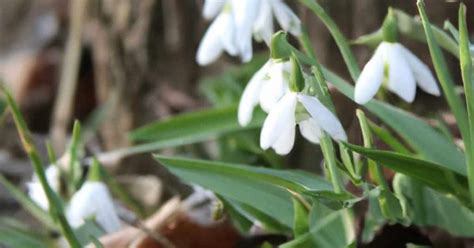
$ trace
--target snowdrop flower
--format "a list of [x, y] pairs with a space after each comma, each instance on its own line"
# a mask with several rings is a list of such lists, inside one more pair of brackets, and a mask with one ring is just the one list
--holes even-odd
[[206, 32], [199, 46], [197, 53], [197, 60], [198, 64], [203, 65], [209, 64], [213, 62], [225, 51], [234, 56], [238, 54], [237, 46], [235, 44], [235, 35], [236, 31], [233, 14], [228, 7], [221, 12], [210, 26]]
[[355, 93], [354, 100], [359, 104], [365, 104], [373, 98], [382, 84], [385, 83], [388, 90], [396, 94], [405, 101], [411, 103], [415, 97], [417, 85], [424, 91], [432, 95], [439, 96], [440, 91], [434, 77], [427, 66], [411, 52], [402, 45], [396, 42], [389, 42], [383, 41], [377, 48], [373, 56], [364, 67], [359, 77], [355, 86]]
[[76, 193], [72, 196], [67, 209], [67, 219], [71, 226], [76, 228], [84, 224], [84, 219], [92, 218], [108, 233], [114, 232], [120, 229], [121, 227], [120, 221], [113, 202], [112, 198], [106, 185], [98, 180], [99, 176], [99, 169], [93, 167], [98, 167], [98, 165], [92, 165], [89, 178]]
[[260, 70], [256, 72], [249, 82], [244, 90], [239, 104], [238, 113], [238, 121], [241, 126], [245, 126], [249, 124], [252, 118], [254, 108], [259, 104], [265, 112], [269, 113], [271, 109], [289, 90], [290, 62], [277, 59], [271, 59], [265, 63]]
[[[38, 179], [36, 175], [34, 175], [31, 182], [27, 182], [27, 188], [29, 197], [39, 206], [44, 210], [48, 210], [49, 206], [49, 202], [41, 184]], [[51, 165], [46, 168], [45, 172], [47, 181], [50, 186], [53, 190], [53, 191], [58, 192], [60, 187], [60, 172], [59, 168], [54, 165]]]
[[254, 34], [255, 38], [259, 41], [263, 39], [268, 45], [274, 32], [273, 23], [273, 15], [283, 30], [290, 33], [295, 36], [301, 35], [301, 22], [294, 12], [281, 0], [261, 0], [261, 5], [258, 17], [254, 25]]
[[233, 56], [239, 56], [243, 62], [248, 62], [252, 57], [252, 34], [259, 41], [263, 39], [269, 44], [273, 31], [273, 16], [275, 16], [282, 28], [294, 35], [299, 35], [301, 32], [301, 22], [288, 6], [281, 0], [206, 0], [204, 4], [203, 15], [207, 20], [216, 17], [206, 32], [199, 46], [197, 54], [197, 62], [201, 65], [206, 65], [213, 62], [225, 51]]
[[328, 109], [315, 97], [299, 92], [289, 91], [272, 109], [264, 122], [261, 132], [260, 141], [260, 145], [262, 149], [273, 148], [277, 154], [284, 155], [289, 153], [294, 145], [295, 133], [295, 125], [299, 125], [301, 134], [309, 141], [313, 143], [318, 143], [324, 131], [328, 133], [334, 140], [347, 140], [346, 134], [341, 124], [335, 115]]

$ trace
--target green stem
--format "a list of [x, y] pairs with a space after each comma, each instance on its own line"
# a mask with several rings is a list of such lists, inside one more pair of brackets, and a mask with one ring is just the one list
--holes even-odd
[[[366, 117], [363, 111], [359, 109], [355, 112], [359, 120], [360, 126], [362, 131], [364, 147], [369, 148], [373, 148], [373, 139], [372, 137], [370, 128]], [[375, 162], [371, 160], [369, 160], [369, 170], [374, 178], [375, 182], [382, 187], [382, 189], [389, 191], [390, 190], [389, 185], [386, 180], [384, 176], [383, 171], [380, 165]]]
[[340, 193], [344, 191], [344, 189], [342, 181], [340, 176], [337, 170], [337, 166], [336, 161], [334, 149], [332, 141], [328, 135], [324, 134], [323, 136], [320, 140], [320, 144], [326, 164], [329, 170], [332, 184], [336, 193]]
[[470, 191], [471, 203], [474, 204], [474, 156], [474, 105], [473, 78], [473, 68], [470, 50], [469, 34], [467, 28], [465, 14], [465, 5], [461, 3], [459, 9], [458, 15], [459, 39], [459, 50], [461, 71], [464, 87], [467, 109], [469, 130], [469, 142], [465, 142], [466, 146], [466, 159], [468, 175], [469, 191]]
[[42, 186], [48, 201], [51, 215], [59, 222], [61, 231], [64, 236], [72, 248], [77, 248], [81, 247], [79, 242], [73, 233], [72, 229], [67, 222], [64, 215], [64, 210], [61, 202], [57, 195], [48, 184], [44, 169], [37, 150], [32, 140], [31, 135], [15, 101], [7, 89], [1, 87], [5, 94], [9, 106], [13, 114], [14, 121], [17, 127], [18, 132], [24, 149], [31, 161], [34, 170]]
[[314, 0], [300, 0], [301, 3], [309, 8], [314, 14], [318, 16], [328, 29], [335, 40], [340, 50], [347, 67], [351, 76], [354, 81], [358, 81], [357, 80], [360, 74], [360, 69], [356, 59], [350, 48], [349, 44], [344, 36], [336, 24], [332, 19], [321, 6]]
[[[303, 28], [303, 34], [298, 38], [307, 55], [311, 60], [313, 66], [312, 68], [312, 72], [316, 79], [317, 83], [314, 87], [316, 87], [322, 102], [331, 110], [335, 113], [335, 109], [329, 91], [325, 78], [315, 52], [311, 45], [311, 42], [305, 28]], [[336, 163], [336, 156], [332, 140], [326, 133], [324, 133], [320, 140], [320, 144], [330, 176], [331, 181], [335, 192], [340, 193], [344, 191], [344, 185]], [[354, 222], [353, 212], [347, 208], [343, 210], [343, 219], [347, 241], [350, 242], [355, 239]]]
[[449, 106], [454, 115], [463, 139], [467, 148], [470, 147], [469, 128], [468, 119], [465, 108], [460, 97], [456, 94], [453, 79], [450, 73], [445, 59], [440, 48], [435, 39], [425, 8], [424, 1], [418, 0], [417, 4], [424, 29], [432, 60], [435, 68], [435, 70]]

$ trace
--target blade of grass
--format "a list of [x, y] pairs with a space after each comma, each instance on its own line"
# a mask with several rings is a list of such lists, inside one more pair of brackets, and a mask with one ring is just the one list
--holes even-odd
[[79, 242], [73, 233], [72, 229], [66, 219], [61, 201], [56, 193], [52, 189], [48, 183], [42, 163], [40, 159], [39, 154], [34, 144], [27, 126], [18, 106], [9, 91], [0, 83], [0, 89], [4, 92], [8, 106], [10, 107], [17, 130], [24, 149], [32, 163], [33, 168], [40, 182], [47, 197], [50, 208], [50, 213], [54, 219], [58, 222], [62, 233], [71, 247], [76, 248], [81, 247]]
[[465, 93], [468, 116], [469, 132], [469, 146], [466, 146], [467, 163], [468, 179], [471, 201], [474, 205], [474, 165], [473, 161], [474, 157], [474, 106], [473, 77], [473, 70], [470, 49], [469, 34], [467, 29], [465, 13], [466, 11], [465, 5], [461, 3], [459, 8], [458, 19], [459, 25], [459, 42], [460, 64]]
[[12, 195], [15, 200], [19, 202], [21, 206], [25, 209], [38, 220], [47, 227], [53, 230], [56, 230], [56, 226], [53, 219], [42, 209], [23, 192], [20, 190], [1, 174], [0, 175], [0, 184]]
[[436, 73], [441, 85], [447, 101], [455, 117], [466, 147], [470, 147], [468, 118], [467, 117], [466, 110], [461, 100], [455, 92], [455, 89], [452, 77], [450, 73], [444, 56], [434, 36], [430, 22], [425, 9], [425, 5], [423, 0], [418, 0], [417, 3], [424, 29], [432, 60], [435, 68]]

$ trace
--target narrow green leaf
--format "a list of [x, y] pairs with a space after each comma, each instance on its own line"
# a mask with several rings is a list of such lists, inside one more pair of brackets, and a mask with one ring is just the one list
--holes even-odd
[[261, 126], [265, 116], [262, 111], [255, 111], [253, 121], [245, 128], [240, 127], [237, 120], [237, 105], [229, 107], [203, 110], [189, 113], [185, 113], [152, 123], [131, 132], [128, 136], [134, 141], [145, 141], [164, 142], [168, 141], [172, 143], [192, 143], [200, 141], [226, 133], [239, 130], [249, 129]]
[[0, 88], [4, 93], [9, 107], [12, 113], [14, 121], [24, 149], [32, 164], [34, 170], [43, 188], [49, 204], [49, 213], [59, 224], [62, 233], [65, 237], [71, 247], [76, 248], [80, 247], [80, 244], [74, 235], [70, 226], [65, 217], [62, 203], [58, 195], [51, 188], [47, 181], [43, 165], [39, 156], [39, 154], [32, 140], [30, 132], [16, 102], [11, 94], [0, 81]]
[[437, 76], [451, 110], [454, 115], [466, 146], [469, 147], [470, 140], [469, 137], [469, 129], [468, 120], [465, 107], [460, 98], [455, 92], [454, 83], [448, 68], [449, 68], [440, 48], [434, 36], [433, 31], [424, 7], [424, 1], [418, 0], [417, 3], [423, 25], [432, 60], [434, 65]]
[[48, 240], [45, 236], [34, 232], [22, 224], [12, 219], [1, 218], [0, 221], [0, 246], [5, 245], [5, 247], [25, 248], [28, 247], [47, 248], [52, 246], [52, 242]]
[[53, 220], [47, 212], [42, 209], [25, 194], [14, 185], [6, 178], [0, 173], [0, 184], [19, 202], [22, 207], [48, 228], [54, 230], [57, 228]]
[[426, 187], [421, 187], [421, 190], [416, 189], [417, 186], [415, 181], [402, 174], [396, 174], [393, 181], [394, 191], [399, 195], [403, 197], [408, 205], [409, 213], [413, 223], [418, 226], [431, 227], [435, 226], [443, 229], [454, 236], [467, 237], [471, 238], [474, 237], [474, 212], [462, 205], [454, 198], [448, 195], [444, 195], [437, 192]]
[[251, 206], [279, 221], [282, 224], [290, 228], [293, 226], [293, 207], [291, 203], [291, 196], [287, 189], [298, 192], [308, 188], [315, 190], [331, 190], [330, 184], [318, 176], [305, 173], [290, 171], [284, 171], [233, 164], [201, 160], [167, 157], [154, 155], [157, 160], [185, 181], [196, 183], [217, 193], [225, 197]]
[[406, 175], [416, 179], [430, 187], [441, 192], [453, 194], [458, 197], [461, 201], [466, 202], [466, 192], [460, 192], [455, 190], [451, 185], [447, 184], [447, 177], [454, 174], [456, 179], [462, 185], [467, 185], [466, 173], [461, 174], [441, 165], [400, 154], [392, 152], [370, 149], [346, 143], [345, 145], [354, 151], [364, 155], [373, 160], [378, 162], [382, 165], [390, 168], [395, 171]]
[[304, 203], [298, 198], [294, 196], [293, 196], [292, 200], [293, 202], [294, 216], [293, 233], [296, 238], [308, 232], [309, 230], [309, 209], [307, 209]]
[[237, 227], [239, 231], [243, 234], [247, 233], [252, 226], [253, 224], [254, 217], [252, 216], [239, 205], [241, 204], [237, 202], [227, 198], [220, 195], [218, 195], [219, 199], [223, 202], [225, 210], [229, 214], [234, 225], [235, 226]]
[[[474, 205], [474, 93], [473, 68], [470, 47], [469, 34], [467, 29], [465, 13], [466, 9], [464, 4], [460, 4], [458, 16], [459, 26], [460, 63], [466, 101], [468, 115], [469, 137], [465, 137], [463, 136], [466, 147], [467, 163], [468, 178], [470, 195], [471, 195], [471, 201]], [[466, 139], [470, 139], [467, 142]]]
[[74, 230], [74, 232], [80, 243], [81, 243], [82, 247], [85, 247], [96, 239], [100, 237], [105, 234], [104, 230], [97, 225], [93, 220], [87, 219], [86, 219], [84, 223], [80, 226]]
[[408, 155], [412, 153], [406, 148], [404, 144], [403, 144], [396, 138], [386, 129], [380, 126], [369, 120], [368, 119], [368, 123], [372, 132], [386, 144], [395, 151], [404, 154]]
[[295, 248], [318, 247], [327, 247], [342, 248], [347, 247], [348, 243], [345, 236], [346, 232], [343, 219], [343, 210], [335, 211], [329, 209], [315, 202], [310, 212], [310, 231], [307, 233], [296, 238], [295, 239], [280, 246], [280, 248]]

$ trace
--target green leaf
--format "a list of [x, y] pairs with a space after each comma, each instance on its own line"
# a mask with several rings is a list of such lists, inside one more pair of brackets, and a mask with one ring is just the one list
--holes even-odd
[[104, 230], [97, 225], [94, 221], [90, 219], [86, 219], [84, 223], [80, 226], [74, 230], [74, 233], [77, 238], [82, 246], [83, 247], [84, 247], [93, 242], [94, 242], [94, 239], [98, 239], [100, 237], [105, 234]]
[[372, 149], [368, 149], [363, 147], [350, 144], [345, 144], [347, 147], [356, 152], [362, 154], [386, 167], [390, 168], [395, 171], [404, 174], [420, 181], [430, 187], [444, 193], [450, 193], [456, 196], [460, 199], [466, 202], [466, 192], [460, 192], [447, 182], [449, 176], [453, 175], [461, 185], [467, 185], [466, 174], [464, 173], [458, 173], [447, 167], [427, 161], [392, 152]]
[[242, 234], [246, 234], [253, 224], [254, 217], [252, 216], [239, 205], [241, 204], [237, 202], [227, 198], [220, 195], [218, 195], [219, 199], [223, 202], [226, 213], [229, 214], [234, 225]]
[[266, 231], [273, 232], [283, 233], [287, 233], [291, 230], [290, 229], [289, 227], [280, 223], [279, 220], [267, 214], [252, 206], [248, 204], [244, 203], [240, 202], [242, 203], [235, 203], [239, 205], [241, 211], [242, 209], [247, 215], [252, 217], [252, 220], [256, 221], [257, 220], [262, 224]]
[[[426, 36], [424, 35], [422, 22], [419, 19], [409, 15], [401, 10], [397, 9], [393, 9], [393, 13], [395, 14], [397, 22], [398, 32], [404, 36], [408, 37], [414, 40], [421, 42], [426, 42]], [[441, 29], [433, 25], [432, 26], [433, 34], [440, 46], [454, 56], [458, 57], [458, 46], [455, 40], [453, 39]], [[370, 34], [364, 35], [359, 37], [352, 42], [355, 44], [363, 44], [375, 48], [379, 43], [383, 41], [383, 33], [381, 28], [376, 31]]]
[[306, 205], [305, 204], [299, 197], [293, 196], [292, 200], [293, 202], [294, 216], [293, 233], [296, 238], [308, 232], [309, 230], [309, 210], [308, 210]]
[[53, 230], [57, 228], [53, 220], [49, 214], [41, 208], [34, 202], [23, 192], [10, 182], [0, 173], [0, 184], [19, 202], [22, 207], [26, 210], [38, 220], [47, 227]]
[[397, 194], [403, 197], [408, 205], [409, 213], [413, 223], [417, 225], [429, 227], [434, 226], [441, 228], [455, 236], [467, 237], [474, 238], [474, 212], [459, 203], [460, 202], [448, 195], [444, 195], [425, 187], [421, 187], [421, 190], [416, 189], [415, 181], [401, 174], [396, 174], [393, 182], [394, 190]]
[[164, 143], [168, 142], [172, 144], [180, 143], [185, 144], [202, 141], [222, 134], [234, 131], [254, 128], [262, 125], [264, 119], [264, 115], [262, 111], [256, 111], [252, 122], [245, 128], [240, 127], [237, 120], [237, 105], [229, 107], [203, 110], [189, 113], [182, 114], [163, 120], [158, 121], [147, 125], [131, 132], [128, 136], [134, 141], [151, 141]]
[[344, 225], [343, 214], [343, 210], [335, 211], [329, 209], [315, 202], [310, 212], [310, 232], [300, 236], [295, 239], [280, 246], [280, 248], [294, 248], [317, 247], [325, 248], [326, 247], [342, 248], [347, 246], [349, 242], [345, 236], [346, 231]]
[[406, 148], [404, 144], [403, 144], [396, 138], [386, 129], [380, 126], [369, 120], [368, 119], [368, 123], [372, 132], [386, 144], [392, 149], [397, 152], [408, 155], [412, 153]]
[[293, 224], [293, 207], [291, 203], [291, 196], [287, 189], [297, 192], [301, 192], [308, 189], [321, 190], [331, 190], [330, 184], [318, 176], [300, 172], [275, 170], [242, 165], [191, 159], [178, 158], [159, 156], [155, 155], [155, 158], [174, 173], [185, 181], [198, 184], [215, 192], [229, 199], [249, 205], [270, 216], [286, 226], [291, 228]]
[[459, 10], [458, 18], [459, 24], [460, 63], [461, 67], [461, 71], [464, 87], [467, 108], [469, 120], [468, 118], [469, 132], [467, 137], [463, 136], [466, 147], [468, 179], [471, 198], [471, 201], [474, 205], [474, 94], [473, 89], [474, 91], [473, 83], [474, 85], [472, 58], [471, 59], [469, 34], [467, 29], [465, 13], [466, 11], [465, 5], [461, 4]]
[[32, 247], [43, 248], [47, 248], [52, 246], [52, 242], [45, 236], [34, 232], [21, 223], [13, 219], [2, 218], [0, 221], [0, 246], [5, 245], [5, 247], [26, 248]]
[[[379, 195], [375, 194], [370, 194], [368, 198], [368, 209], [364, 219], [364, 228], [361, 235], [363, 243], [368, 243], [374, 239], [376, 233], [386, 224], [386, 220], [382, 214], [379, 203]], [[369, 186], [365, 183], [364, 188], [366, 188]], [[363, 189], [366, 190], [368, 189]]]
[[460, 97], [456, 94], [454, 81], [449, 71], [449, 68], [440, 48], [434, 36], [433, 31], [424, 7], [424, 1], [420, 0], [417, 3], [424, 29], [432, 60], [435, 68], [436, 73], [448, 104], [455, 117], [456, 121], [461, 133], [463, 139], [466, 144], [468, 148], [470, 143], [469, 134], [469, 128], [466, 110]]

